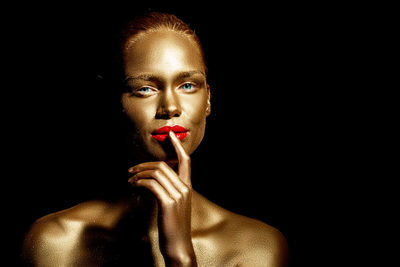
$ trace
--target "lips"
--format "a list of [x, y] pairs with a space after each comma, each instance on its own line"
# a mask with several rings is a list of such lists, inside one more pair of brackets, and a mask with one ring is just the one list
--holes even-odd
[[165, 126], [160, 128], [156, 130], [152, 133], [152, 137], [157, 140], [161, 142], [165, 141], [170, 131], [173, 131], [178, 138], [179, 139], [181, 140], [185, 138], [187, 135], [188, 129], [187, 131], [184, 127], [177, 125], [173, 126]]

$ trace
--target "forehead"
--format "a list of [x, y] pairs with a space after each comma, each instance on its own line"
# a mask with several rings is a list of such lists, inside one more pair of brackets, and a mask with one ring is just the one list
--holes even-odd
[[132, 75], [140, 73], [155, 73], [165, 75], [173, 74], [177, 72], [198, 70], [204, 72], [205, 67], [201, 54], [200, 49], [196, 43], [191, 39], [183, 34], [170, 30], [158, 30], [160, 31], [146, 33], [138, 38], [136, 38], [134, 42], [127, 42], [127, 47], [124, 53], [124, 63], [125, 73], [128, 75]]

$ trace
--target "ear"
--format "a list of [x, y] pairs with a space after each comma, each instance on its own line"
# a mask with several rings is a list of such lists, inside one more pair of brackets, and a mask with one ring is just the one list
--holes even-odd
[[207, 86], [207, 101], [206, 114], [207, 118], [210, 114], [211, 112], [211, 96], [210, 87], [208, 83]]

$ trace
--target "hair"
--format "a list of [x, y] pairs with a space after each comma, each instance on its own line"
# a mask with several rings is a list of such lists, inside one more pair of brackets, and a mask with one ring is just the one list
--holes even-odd
[[206, 73], [207, 71], [206, 63], [203, 49], [200, 41], [198, 37], [188, 24], [184, 22], [173, 14], [164, 13], [156, 12], [150, 12], [137, 17], [127, 23], [123, 28], [121, 33], [120, 44], [120, 51], [123, 53], [124, 50], [132, 44], [143, 35], [149, 32], [153, 32], [163, 30], [170, 30], [182, 34], [190, 39], [196, 43], [200, 51], [204, 65]]

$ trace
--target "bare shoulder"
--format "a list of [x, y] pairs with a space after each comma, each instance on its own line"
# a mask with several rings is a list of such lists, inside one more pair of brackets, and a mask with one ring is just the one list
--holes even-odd
[[286, 239], [279, 230], [267, 224], [257, 220], [242, 216], [237, 215], [232, 220], [232, 224], [238, 225], [232, 227], [237, 227], [240, 232], [241, 239], [243, 240], [242, 245], [243, 243], [242, 251], [245, 251], [240, 256], [238, 262], [238, 266], [262, 266], [279, 267], [287, 265], [288, 251], [288, 247]]
[[30, 228], [25, 237], [23, 245], [23, 254], [26, 261], [36, 266], [48, 266], [48, 262], [56, 262], [61, 265], [66, 263], [63, 262], [64, 254], [73, 250], [79, 242], [81, 233], [85, 226], [89, 224], [98, 223], [104, 224], [108, 222], [101, 219], [109, 207], [105, 202], [97, 201], [88, 201], [80, 204], [71, 208], [47, 215], [35, 221]]
[[288, 247], [286, 239], [282, 233], [277, 229], [261, 221], [237, 214], [227, 211], [225, 212], [225, 224], [224, 231], [227, 238], [231, 243], [236, 245], [232, 252], [233, 256], [231, 262], [233, 266], [250, 266], [255, 267], [259, 266], [278, 267], [287, 266], [288, 254]]
[[206, 266], [224, 266], [279, 267], [283, 267], [287, 265], [288, 251], [288, 246], [285, 238], [279, 230], [261, 221], [237, 214], [227, 210], [197, 193], [195, 197], [197, 205], [197, 214], [201, 214], [197, 220], [194, 228], [198, 230], [195, 235], [194, 243], [197, 255]]
[[49, 214], [38, 219], [33, 223], [26, 237], [33, 237], [37, 238], [41, 237], [52, 236], [52, 235], [59, 236], [65, 233], [67, 233], [74, 228], [84, 225], [88, 223], [94, 223], [98, 220], [102, 223], [106, 223], [99, 220], [110, 206], [107, 203], [102, 201], [88, 201], [79, 204], [73, 207], [64, 210]]

